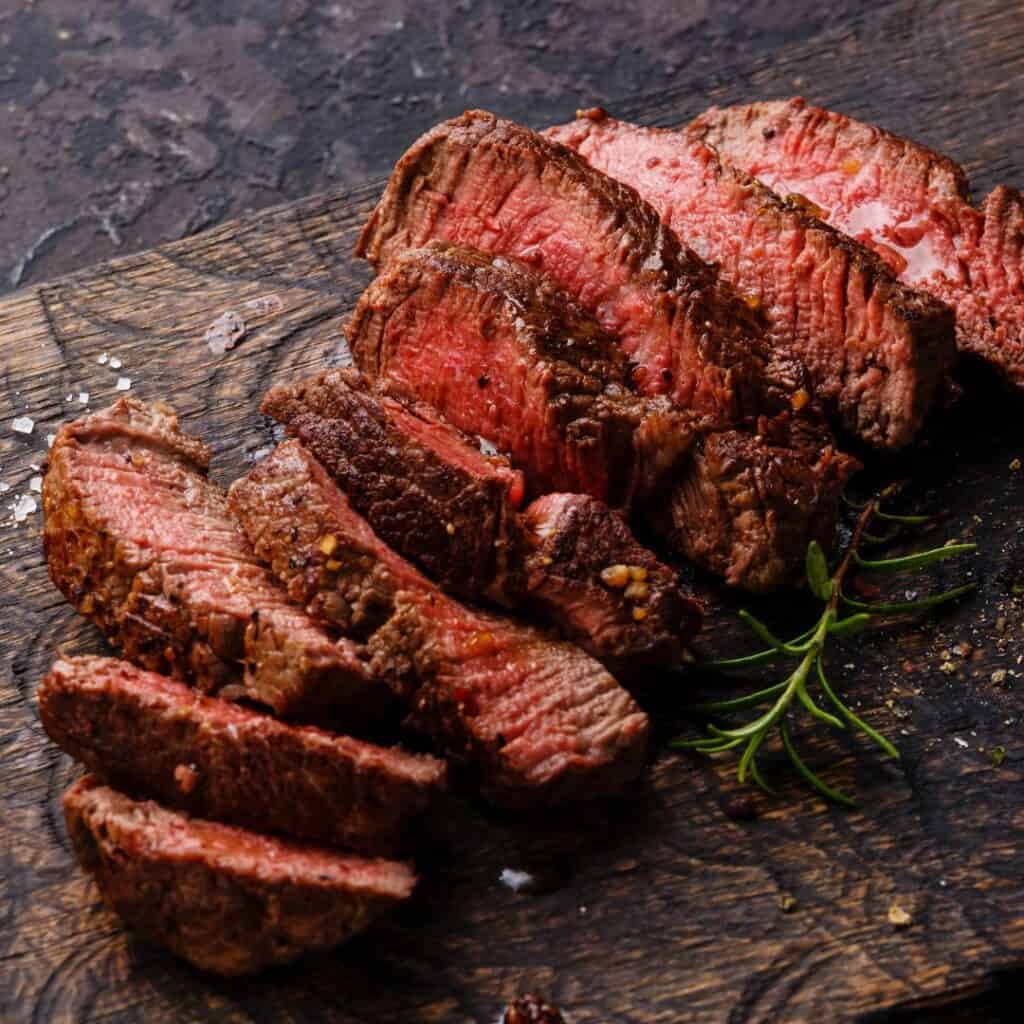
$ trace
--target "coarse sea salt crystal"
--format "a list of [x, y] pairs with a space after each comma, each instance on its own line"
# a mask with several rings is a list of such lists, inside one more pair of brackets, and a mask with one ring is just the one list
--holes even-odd
[[46, 442], [48, 447], [52, 447], [56, 439], [56, 434], [46, 434]]
[[521, 870], [506, 867], [501, 872], [499, 877], [502, 884], [516, 892], [520, 891], [530, 885], [533, 881], [533, 877], [529, 872]]
[[84, 405], [88, 404], [89, 400], [89, 393], [85, 391], [82, 391], [78, 393], [77, 399], [79, 404]]
[[116, 391], [128, 391], [131, 387], [131, 378], [125, 377], [119, 377], [116, 386]]
[[11, 490], [11, 486], [5, 482], [0, 482], [0, 493], [5, 493]]
[[11, 426], [15, 432], [28, 435], [32, 433], [35, 425], [33, 419], [27, 416], [23, 416], [13, 420]]
[[109, 364], [110, 368], [116, 370], [120, 369], [123, 365], [122, 361], [118, 358], [114, 357], [109, 360]]
[[41, 475], [35, 475], [30, 480], [29, 486], [31, 491], [37, 493], [41, 493], [43, 478]]
[[108, 356], [106, 352], [104, 352], [98, 357], [97, 361], [99, 365], [105, 365], [108, 361]]
[[14, 521], [18, 523], [24, 522], [26, 518], [37, 510], [37, 502], [32, 496], [27, 494], [21, 496], [13, 509]]
[[246, 302], [245, 307], [254, 311], [258, 314], [271, 314], [280, 312], [283, 308], [283, 301], [275, 294], [271, 293], [266, 295], [257, 297]]
[[221, 356], [246, 335], [246, 323], [235, 311], [227, 311], [211, 323], [204, 334], [204, 340], [212, 353], [217, 356]]

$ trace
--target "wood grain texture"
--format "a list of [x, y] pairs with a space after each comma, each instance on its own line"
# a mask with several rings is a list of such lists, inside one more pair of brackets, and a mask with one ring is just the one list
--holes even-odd
[[[1020, 527], [1024, 474], [1009, 467], [1024, 451], [1021, 407], [983, 382], [980, 392], [935, 424], [921, 449], [878, 470], [884, 477], [912, 474], [911, 504], [942, 514], [926, 537], [976, 539], [984, 548], [970, 565], [979, 593], [936, 620], [868, 634], [834, 657], [835, 676], [869, 721], [897, 739], [905, 757], [898, 766], [883, 762], [859, 743], [813, 747], [816, 766], [861, 795], [860, 812], [826, 807], [767, 766], [784, 791], [780, 801], [749, 797], [732, 779], [733, 764], [658, 751], [648, 776], [620, 800], [553, 817], [511, 820], [461, 796], [424, 839], [422, 887], [413, 902], [387, 923], [329, 956], [240, 983], [207, 980], [123, 932], [72, 860], [59, 810], [59, 795], [74, 773], [41, 732], [33, 692], [56, 652], [100, 649], [93, 629], [77, 619], [48, 582], [39, 547], [39, 514], [0, 524], [0, 646], [0, 922], [0, 1019], [7, 1021], [176, 1021], [490, 1022], [516, 993], [539, 989], [565, 1008], [575, 1022], [840, 1021], [895, 1007], [943, 1003], [988, 986], [997, 972], [1024, 966], [1024, 789], [1020, 703], [1024, 671], [1024, 540]], [[215, 447], [214, 476], [227, 483], [274, 437], [256, 409], [266, 387], [343, 359], [339, 328], [368, 277], [350, 255], [356, 232], [379, 187], [317, 197], [21, 293], [0, 304], [0, 480], [12, 486], [4, 505], [24, 494], [46, 455], [46, 435], [80, 410], [78, 391], [88, 391], [91, 409], [108, 404], [122, 375], [142, 399], [165, 398]], [[854, 18], [769, 61], [682, 83], [675, 94], [624, 104], [617, 112], [659, 125], [682, 121], [710, 103], [806, 91], [811, 98], [916, 135], [964, 160], [978, 185], [1024, 180], [1021, 152], [1024, 42], [1014, 4], [892, 5], [887, 39], [864, 38]], [[215, 359], [202, 340], [207, 326], [229, 309], [245, 319], [248, 332], [235, 349]], [[704, 650], [733, 650], [746, 640], [729, 625], [736, 598], [708, 592], [716, 610]], [[680, 701], [668, 691], [655, 712], [660, 742], [681, 728]], [[764, 600], [758, 610], [776, 624], [800, 617], [800, 601]], [[535, 872], [534, 891], [514, 892], [498, 882], [505, 866]], [[894, 902], [913, 914], [912, 927], [894, 931], [886, 917]], [[37, 422], [28, 437], [11, 432], [10, 421], [26, 413]], [[953, 585], [964, 568], [941, 567], [932, 585]], [[1009, 752], [999, 768], [987, 756], [995, 744]], [[97, 362], [102, 353], [124, 361], [119, 371]], [[798, 901], [789, 914], [778, 905], [785, 893]]]

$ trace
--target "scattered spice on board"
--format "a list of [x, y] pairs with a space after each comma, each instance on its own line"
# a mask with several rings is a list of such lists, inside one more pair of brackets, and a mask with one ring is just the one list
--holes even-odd
[[901, 929], [909, 927], [913, 922], [912, 916], [905, 910], [897, 904], [890, 905], [888, 913], [888, 922], [895, 928]]
[[998, 745], [989, 749], [988, 754], [989, 759], [994, 767], [1000, 767], [1006, 759], [1007, 752], [1004, 746]]

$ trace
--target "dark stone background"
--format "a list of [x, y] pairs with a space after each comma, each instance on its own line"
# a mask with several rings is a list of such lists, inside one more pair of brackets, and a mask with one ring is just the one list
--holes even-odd
[[0, 292], [195, 232], [246, 211], [384, 175], [405, 146], [426, 127], [469, 106], [487, 107], [538, 126], [569, 115], [580, 105], [610, 103], [685, 85], [691, 89], [816, 34], [856, 24], [865, 38], [887, 29], [885, 5], [788, 3], [783, 0], [609, 0], [599, 3], [582, 0], [349, 0], [0, 0]]

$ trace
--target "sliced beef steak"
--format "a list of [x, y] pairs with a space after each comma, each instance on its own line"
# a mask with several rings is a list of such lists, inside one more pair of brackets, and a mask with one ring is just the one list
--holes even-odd
[[394, 853], [413, 820], [426, 811], [446, 780], [443, 762], [331, 734], [311, 726], [297, 727], [217, 698], [200, 695], [182, 683], [113, 658], [81, 657], [58, 660], [37, 691], [42, 723], [48, 735], [68, 754], [124, 791], [144, 794], [200, 817], [373, 854]]
[[877, 252], [906, 283], [926, 290], [955, 309], [958, 347], [992, 362], [1013, 384], [1024, 387], [1024, 202], [1019, 191], [998, 187], [977, 210], [971, 203], [966, 176], [957, 164], [925, 147], [875, 127], [795, 100], [710, 109], [694, 122], [690, 130], [714, 146], [729, 160], [782, 194], [803, 197], [817, 208], [817, 215]]
[[203, 690], [251, 699], [286, 715], [311, 715], [327, 707], [344, 708], [353, 718], [377, 714], [387, 706], [387, 686], [371, 679], [353, 642], [334, 639], [291, 603], [259, 562], [228, 511], [225, 494], [207, 478], [208, 452], [197, 439], [181, 432], [171, 409], [123, 398], [112, 407], [63, 426], [53, 444], [43, 485], [44, 543], [51, 579], [75, 608], [98, 625], [135, 663], [193, 682]]
[[634, 378], [642, 394], [670, 394], [679, 405], [720, 422], [765, 412], [766, 347], [746, 308], [730, 290], [722, 287], [714, 272], [666, 230], [657, 213], [634, 190], [593, 169], [577, 154], [523, 127], [481, 111], [471, 111], [433, 128], [410, 147], [396, 165], [384, 194], [361, 235], [356, 251], [378, 267], [403, 251], [437, 239], [470, 246], [492, 254], [520, 259], [541, 271], [579, 303], [613, 335], [636, 366]]
[[844, 426], [875, 447], [900, 448], [913, 441], [955, 355], [953, 314], [942, 302], [902, 285], [884, 260], [807, 212], [806, 204], [782, 199], [747, 173], [721, 160], [714, 149], [684, 132], [646, 128], [618, 121], [596, 108], [544, 134], [580, 153], [595, 168], [631, 186], [661, 214], [667, 224], [704, 259], [718, 265], [722, 274], [764, 317], [771, 343], [798, 356], [811, 371], [815, 393]]
[[423, 248], [400, 254], [365, 291], [349, 324], [348, 339], [356, 362], [366, 375], [430, 403], [459, 429], [488, 438], [524, 472], [532, 493], [555, 490], [585, 493], [621, 508], [662, 488], [694, 441], [694, 417], [672, 407], [667, 397], [641, 398], [632, 391], [631, 368], [616, 339], [558, 288], [517, 261], [435, 241]]
[[[518, 509], [522, 487], [517, 475], [515, 487], [502, 489], [510, 470], [504, 458], [481, 456], [475, 443], [432, 413], [438, 427], [433, 437], [408, 433], [407, 400], [374, 389], [354, 371], [328, 371], [308, 383], [271, 392], [264, 405], [330, 471], [371, 530], [451, 592], [477, 598], [500, 595], [506, 605], [540, 607], [546, 618], [564, 627], [592, 595], [586, 582], [576, 594], [569, 591], [574, 574], [563, 574], [546, 588], [539, 581], [543, 564], [532, 558]], [[364, 570], [358, 558], [342, 561], [326, 592], [314, 596], [309, 581], [291, 581], [292, 595], [303, 603], [314, 601], [313, 610], [348, 633], [369, 634], [390, 612], [388, 603], [380, 601], [376, 562]], [[454, 517], [443, 502], [414, 504], [417, 494], [436, 494], [435, 480], [456, 481], [448, 490], [464, 505], [471, 503], [484, 473], [498, 468], [501, 486], [482, 496], [477, 506], [491, 510], [482, 525], [495, 524], [485, 536], [469, 516]], [[666, 435], [677, 414], [653, 400], [656, 411], [646, 417], [636, 412], [647, 439], [635, 442], [642, 450], [658, 436], [659, 423]], [[383, 458], [397, 494], [401, 488], [409, 513], [396, 520], [390, 503], [382, 500], [376, 467]], [[364, 410], [388, 440], [386, 446], [368, 447], [370, 432], [345, 419], [355, 409]], [[621, 539], [621, 557], [608, 556], [615, 562], [632, 559], [640, 545], [626, 530], [606, 530], [606, 540]], [[573, 629], [570, 635], [590, 653], [603, 660], [605, 648]], [[444, 562], [421, 539], [443, 536], [449, 558]], [[650, 479], [674, 478], [664, 469], [653, 468], [659, 454], [653, 451], [647, 463]], [[500, 554], [487, 569], [480, 561], [489, 549], [487, 537]], [[627, 613], [622, 623], [621, 640], [641, 634], [631, 629]], [[615, 400], [627, 409], [632, 397], [621, 387]], [[342, 599], [336, 592], [343, 578], [350, 597]], [[548, 593], [548, 600], [539, 603], [527, 591]], [[572, 461], [554, 456], [544, 468]], [[680, 642], [689, 638], [690, 619], [679, 620], [686, 628]], [[566, 607], [557, 611], [552, 602], [562, 594]], [[461, 468], [479, 463], [481, 469], [474, 474]], [[495, 363], [495, 395], [502, 393]], [[415, 520], [416, 530], [398, 528]], [[539, 476], [540, 465], [535, 463], [533, 476]], [[454, 402], [459, 390], [449, 392]], [[410, 407], [424, 411], [422, 403]]]
[[[488, 437], [511, 454], [536, 492], [566, 488], [625, 504], [660, 504], [658, 488], [670, 492], [682, 472], [706, 490], [722, 478], [704, 478], [711, 467], [703, 461], [684, 463], [700, 431], [691, 413], [665, 406], [666, 396], [642, 397], [630, 391], [631, 377], [622, 349], [585, 312], [551, 284], [513, 260], [436, 241], [397, 256], [363, 294], [348, 331], [356, 361], [371, 376], [429, 402], [462, 429]], [[774, 551], [744, 552], [740, 564], [731, 562], [736, 550], [719, 521], [677, 504], [685, 528], [671, 533], [693, 559], [739, 584], [761, 589], [781, 579], [802, 560], [802, 553]], [[547, 582], [533, 574], [533, 593], [563, 597], [563, 608], [546, 612], [590, 652], [603, 659], [610, 648], [568, 623], [581, 617], [596, 595], [574, 574], [553, 575]], [[767, 477], [792, 464], [802, 476], [831, 454], [829, 432], [820, 424], [820, 452], [786, 450], [787, 430], [772, 443], [750, 431], [738, 433], [733, 444], [743, 444], [750, 460], [764, 461], [752, 469]], [[814, 537], [827, 533], [836, 508], [835, 474], [822, 476], [812, 506], [795, 506], [786, 516], [784, 530], [764, 528], [756, 533], [765, 545], [814, 522]], [[596, 617], [623, 609], [604, 600], [589, 610]], [[617, 625], [620, 640], [631, 634], [628, 618]], [[565, 586], [577, 579], [582, 588], [571, 596]], [[799, 419], [806, 426], [815, 421], [810, 408]], [[626, 564], [629, 555], [611, 561]], [[613, 671], [623, 662], [614, 656]], [[723, 499], [722, 511], [734, 507]], [[618, 531], [603, 533], [609, 541]]]
[[[231, 501], [259, 553], [273, 566], [292, 595], [305, 597], [312, 613], [355, 620], [370, 588], [374, 604], [389, 616], [366, 638], [376, 672], [401, 681], [410, 710], [410, 724], [431, 736], [438, 750], [478, 771], [484, 792], [508, 806], [594, 796], [614, 789], [641, 771], [649, 728], [646, 716], [602, 666], [571, 644], [555, 641], [529, 627], [467, 608], [447, 596], [378, 538], [320, 464], [296, 441], [288, 441], [231, 488]], [[351, 609], [331, 611], [336, 596]]]
[[384, 860], [369, 860], [318, 848], [300, 846], [233, 827], [186, 816], [153, 803], [136, 801], [87, 776], [66, 792], [63, 803], [69, 834], [80, 864], [94, 876], [105, 902], [133, 928], [200, 969], [223, 975], [240, 975], [294, 959], [307, 951], [329, 949], [367, 927], [373, 920], [410, 896], [417, 879], [405, 864]]
[[[752, 424], [764, 416], [813, 415], [802, 368], [793, 357], [770, 350], [751, 311], [708, 265], [682, 246], [653, 209], [634, 190], [595, 170], [573, 151], [514, 124], [482, 112], [469, 112], [426, 133], [401, 158], [356, 248], [379, 268], [405, 251], [438, 239], [525, 262], [552, 280], [601, 324], [636, 365], [632, 382], [643, 395], [667, 394], [706, 427], [733, 426], [753, 434], [748, 448], [756, 457], [806, 460], [806, 455], [755, 442], [763, 432]], [[825, 521], [827, 502], [820, 509], [800, 510], [797, 521]], [[798, 565], [764, 551], [763, 565]], [[823, 431], [822, 453], [831, 446], [831, 438]], [[729, 576], [746, 582], [738, 566]], [[693, 551], [709, 551], [714, 538]], [[771, 461], [760, 472], [771, 473]]]
[[620, 679], [643, 682], [657, 669], [679, 664], [686, 643], [699, 631], [702, 614], [700, 604], [682, 592], [676, 574], [636, 541], [623, 518], [602, 502], [581, 494], [552, 493], [535, 500], [522, 515], [533, 550], [527, 562], [527, 582], [531, 600], [543, 607], [548, 617], [557, 622], [563, 634], [599, 658]]
[[284, 425], [290, 435], [299, 439], [321, 460], [383, 540], [420, 565], [448, 591], [466, 598], [486, 597], [507, 605], [516, 605], [522, 592], [520, 533], [515, 515], [524, 495], [523, 479], [502, 457], [488, 457], [426, 405], [371, 391], [355, 370], [331, 370], [298, 385], [274, 388], [266, 396], [261, 409]]

